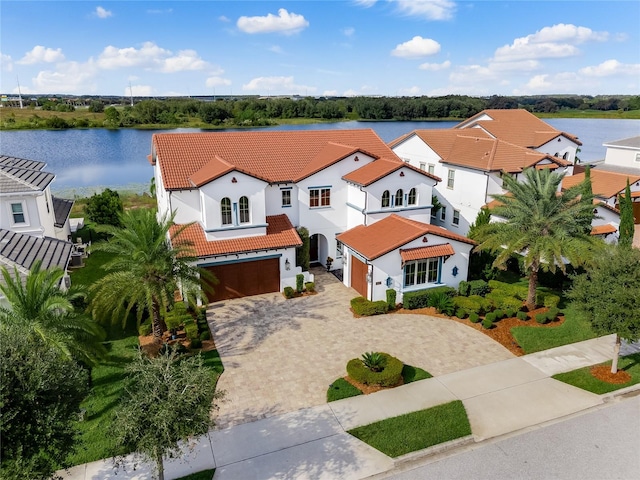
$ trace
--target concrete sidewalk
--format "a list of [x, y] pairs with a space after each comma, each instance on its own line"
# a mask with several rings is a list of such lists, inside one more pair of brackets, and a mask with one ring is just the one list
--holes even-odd
[[[165, 462], [165, 478], [172, 479], [209, 468], [216, 468], [214, 480], [287, 479], [360, 479], [393, 469], [394, 461], [376, 450], [350, 436], [346, 431], [355, 427], [459, 399], [465, 404], [475, 442], [520, 430], [582, 411], [603, 403], [602, 397], [549, 378], [554, 374], [609, 360], [615, 336], [604, 337], [435, 377], [366, 396], [359, 396], [215, 431], [194, 441], [194, 450], [180, 459]], [[63, 478], [76, 480], [121, 479], [137, 479], [150, 478], [149, 467], [141, 464], [136, 471], [118, 472], [116, 477], [111, 461], [105, 460], [75, 467]], [[640, 343], [624, 348], [626, 354], [640, 350]]]

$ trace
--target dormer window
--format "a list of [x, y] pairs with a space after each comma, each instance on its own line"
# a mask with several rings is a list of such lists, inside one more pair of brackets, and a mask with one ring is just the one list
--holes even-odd
[[232, 214], [231, 201], [227, 196], [221, 200], [221, 211], [222, 225], [231, 225], [233, 221], [232, 218]]
[[387, 190], [385, 190], [382, 195], [381, 204], [382, 208], [386, 208], [390, 207], [390, 192]]
[[394, 206], [398, 207], [403, 205], [403, 191], [402, 189], [398, 189], [395, 195], [395, 199]]
[[249, 202], [248, 197], [244, 196], [239, 199], [239, 221], [241, 224], [250, 222]]
[[417, 201], [416, 189], [414, 188], [413, 188], [409, 191], [407, 203], [409, 205], [416, 205]]

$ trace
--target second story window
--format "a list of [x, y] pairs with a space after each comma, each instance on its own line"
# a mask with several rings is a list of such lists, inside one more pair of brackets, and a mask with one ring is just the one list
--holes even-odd
[[442, 206], [440, 210], [440, 215], [441, 221], [445, 221], [446, 219], [446, 207], [444, 206]]
[[330, 200], [330, 188], [314, 188], [309, 190], [310, 202], [310, 208], [322, 207], [326, 207], [331, 205]]
[[420, 170], [426, 171], [424, 170], [426, 170], [426, 163], [422, 162], [420, 162], [419, 166]]
[[435, 165], [433, 164], [429, 164], [428, 167], [428, 173], [430, 174], [434, 174], [435, 169]]
[[14, 224], [26, 223], [26, 220], [23, 205], [22, 203], [11, 203], [11, 211], [13, 219]]
[[247, 223], [250, 221], [249, 202], [248, 197], [244, 196], [239, 199], [239, 223]]
[[448, 170], [447, 184], [447, 188], [452, 189], [454, 188], [455, 172], [455, 170], [451, 169]]
[[399, 207], [399, 206], [403, 206], [403, 191], [402, 189], [398, 189], [395, 195], [395, 197], [394, 206]]
[[460, 222], [460, 212], [457, 210], [453, 210], [453, 219], [452, 221], [453, 225], [458, 226]]
[[386, 208], [390, 207], [390, 192], [387, 190], [385, 190], [382, 195], [381, 204], [382, 208]]
[[416, 189], [414, 188], [412, 188], [409, 192], [407, 202], [408, 205], [416, 205], [417, 201]]
[[290, 207], [291, 205], [291, 190], [282, 190], [282, 207]]
[[231, 225], [233, 221], [232, 219], [232, 215], [231, 200], [226, 197], [221, 200], [221, 211], [222, 225]]

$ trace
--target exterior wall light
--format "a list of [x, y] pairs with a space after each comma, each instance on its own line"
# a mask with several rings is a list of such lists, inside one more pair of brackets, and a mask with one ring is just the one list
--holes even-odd
[[452, 270], [452, 274], [455, 278], [456, 277], [459, 271], [458, 267], [456, 266], [454, 266]]
[[387, 277], [386, 281], [386, 285], [389, 289], [392, 285], [393, 281], [391, 277]]
[[372, 275], [370, 272], [366, 274], [366, 282], [368, 283], [372, 283]]
[[288, 272], [290, 270], [291, 266], [289, 259], [286, 259], [285, 264], [285, 268]]

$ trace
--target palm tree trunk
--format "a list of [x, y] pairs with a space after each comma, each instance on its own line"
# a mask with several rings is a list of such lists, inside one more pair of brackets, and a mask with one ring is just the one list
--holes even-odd
[[152, 310], [152, 319], [153, 335], [157, 341], [159, 340], [166, 329], [166, 326], [160, 314], [160, 307], [157, 301], [154, 300]]
[[157, 450], [159, 449], [156, 449], [156, 462], [158, 473], [158, 480], [164, 480], [164, 469], [162, 453]]
[[526, 305], [529, 310], [533, 310], [536, 306], [536, 290], [538, 282], [538, 267], [534, 264], [531, 269], [529, 276], [528, 294], [527, 296]]
[[621, 337], [617, 334], [616, 333], [616, 338], [614, 346], [614, 353], [612, 362], [611, 371], [612, 374], [616, 374], [618, 370], [618, 362], [621, 345]]

